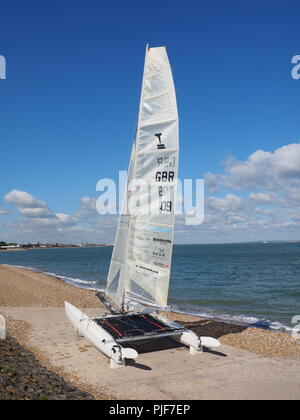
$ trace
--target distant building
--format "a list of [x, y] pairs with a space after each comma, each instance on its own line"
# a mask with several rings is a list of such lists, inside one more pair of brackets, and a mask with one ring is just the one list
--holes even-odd
[[4, 245], [0, 246], [1, 249], [7, 249], [20, 248], [20, 245], [16, 244], [18, 245]]

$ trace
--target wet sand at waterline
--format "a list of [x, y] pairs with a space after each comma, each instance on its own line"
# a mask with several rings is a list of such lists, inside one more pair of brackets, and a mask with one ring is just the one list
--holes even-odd
[[54, 277], [38, 272], [12, 266], [0, 265], [0, 313], [7, 317], [8, 333], [37, 357], [41, 364], [59, 375], [66, 380], [99, 399], [117, 398], [142, 399], [261, 399], [296, 399], [300, 396], [300, 342], [289, 335], [284, 333], [238, 326], [176, 313], [168, 315], [201, 335], [216, 337], [222, 342], [221, 347], [192, 357], [186, 347], [173, 345], [171, 340], [150, 343], [140, 348], [138, 360], [121, 369], [109, 369], [109, 360], [84, 340], [76, 336], [64, 313], [63, 304], [65, 300], [83, 309], [92, 316], [102, 315], [105, 310], [92, 291], [72, 286]]

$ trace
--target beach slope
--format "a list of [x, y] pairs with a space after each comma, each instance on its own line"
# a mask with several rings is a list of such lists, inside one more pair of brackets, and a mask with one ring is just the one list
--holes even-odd
[[107, 358], [75, 334], [64, 313], [63, 302], [67, 300], [81, 308], [87, 307], [86, 312], [94, 316], [104, 314], [104, 309], [92, 291], [81, 289], [64, 283], [60, 280], [44, 274], [24, 269], [1, 265], [0, 270], [0, 313], [6, 316], [8, 321], [8, 333], [24, 347], [33, 353], [41, 364], [84, 391], [97, 398], [174, 400], [187, 399], [298, 399], [300, 395], [300, 346], [298, 341], [285, 334], [231, 325], [174, 313], [173, 318], [187, 325], [202, 335], [211, 335], [220, 339], [222, 346], [214, 351], [206, 349], [204, 353], [194, 356], [190, 355], [188, 349], [177, 345], [171, 340], [150, 343], [138, 349], [140, 354], [136, 362], [121, 369], [109, 369], [109, 362]]

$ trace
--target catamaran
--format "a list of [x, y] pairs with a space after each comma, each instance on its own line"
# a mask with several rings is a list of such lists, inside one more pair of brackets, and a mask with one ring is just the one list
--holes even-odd
[[[109, 315], [91, 318], [70, 303], [65, 302], [66, 314], [77, 332], [83, 336], [94, 346], [110, 358], [111, 368], [125, 366], [125, 359], [136, 359], [138, 355], [137, 351], [130, 347], [130, 343], [167, 337], [172, 337], [189, 346], [191, 354], [202, 353], [203, 346], [214, 347], [221, 345], [218, 340], [208, 337], [201, 337], [168, 318], [165, 313], [171, 309], [167, 305], [174, 234], [179, 148], [178, 115], [175, 91], [170, 64], [165, 47], [147, 48], [146, 52], [136, 135], [132, 148], [127, 180], [108, 276], [106, 290], [96, 294], [109, 311]], [[141, 193], [141, 188], [134, 186], [142, 180], [147, 183], [147, 191]], [[135, 203], [134, 207], [128, 204]]]

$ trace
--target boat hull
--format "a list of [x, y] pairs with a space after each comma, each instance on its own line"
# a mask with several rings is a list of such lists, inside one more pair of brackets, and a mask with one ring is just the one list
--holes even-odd
[[128, 348], [124, 348], [117, 343], [110, 334], [101, 327], [95, 321], [73, 305], [65, 301], [65, 309], [66, 315], [69, 320], [77, 332], [111, 360], [111, 367], [117, 367], [125, 364], [125, 359], [135, 359], [138, 357], [138, 353], [134, 349]]

